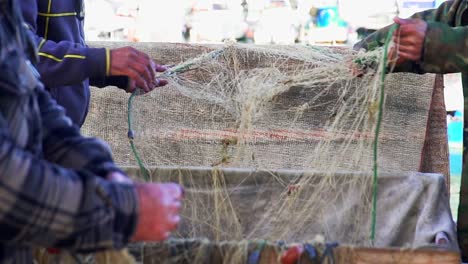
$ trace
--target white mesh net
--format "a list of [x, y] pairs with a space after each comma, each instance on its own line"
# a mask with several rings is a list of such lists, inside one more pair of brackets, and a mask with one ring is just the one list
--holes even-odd
[[[339, 48], [292, 46], [273, 46], [267, 47], [230, 45], [197, 47], [181, 45], [167, 45], [157, 50], [147, 49], [155, 57], [166, 55], [161, 62], [176, 64], [163, 77], [169, 80], [169, 84], [148, 94], [135, 96], [130, 111], [130, 123], [137, 152], [150, 172], [151, 181], [172, 180], [182, 183], [187, 189], [183, 221], [178, 236], [185, 238], [207, 238], [213, 241], [262, 239], [291, 242], [309, 240], [320, 234], [325, 240], [356, 245], [370, 245], [373, 150], [378, 113], [381, 70], [369, 69], [362, 77], [356, 77], [350, 69], [351, 61], [357, 60], [366, 65], [381, 63], [381, 49], [371, 53], [361, 53]], [[405, 171], [419, 171], [434, 80], [434, 75], [418, 76], [410, 74], [389, 74], [385, 83], [386, 97], [383, 106], [382, 128], [379, 134], [378, 165], [385, 185], [395, 186], [391, 175], [408, 175], [407, 184], [414, 175]], [[94, 102], [84, 130], [87, 134], [102, 137], [111, 144], [116, 161], [123, 166], [137, 166], [126, 137], [127, 96], [115, 96], [115, 90], [93, 90]], [[378, 223], [376, 245], [389, 246], [389, 241], [379, 235], [379, 228], [387, 230], [384, 223]], [[397, 242], [397, 247], [415, 243], [414, 237]]]

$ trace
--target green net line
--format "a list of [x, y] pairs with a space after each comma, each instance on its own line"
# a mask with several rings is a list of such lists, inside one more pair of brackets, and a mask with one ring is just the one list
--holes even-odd
[[380, 79], [380, 94], [379, 99], [378, 114], [375, 132], [375, 136], [373, 148], [373, 168], [372, 191], [372, 199], [371, 222], [371, 229], [370, 240], [372, 245], [374, 244], [376, 231], [377, 202], [378, 186], [378, 140], [380, 132], [382, 120], [383, 112], [383, 106], [385, 98], [385, 85], [386, 71], [388, 60], [388, 48], [392, 38], [394, 31], [399, 27], [395, 23], [389, 30], [385, 42], [383, 53], [382, 67]]

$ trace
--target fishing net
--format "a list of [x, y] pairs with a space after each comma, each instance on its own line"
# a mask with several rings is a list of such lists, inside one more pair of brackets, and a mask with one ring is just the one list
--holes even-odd
[[[247, 46], [232, 44], [214, 46], [168, 45], [146, 51], [162, 63], [174, 65], [160, 77], [168, 80], [170, 84], [147, 94], [134, 93], [130, 98], [111, 89], [93, 90], [94, 102], [83, 130], [85, 134], [101, 137], [110, 143], [117, 163], [136, 175], [150, 181], [178, 181], [186, 187], [182, 224], [175, 236], [181, 238], [207, 239], [211, 243], [201, 243], [199, 254], [206, 254], [206, 245], [227, 241], [266, 241], [286, 243], [308, 241], [314, 244], [330, 241], [359, 246], [415, 246], [431, 239], [427, 233], [421, 241], [413, 235], [392, 237], [391, 233], [403, 223], [385, 224], [384, 210], [399, 211], [394, 198], [398, 189], [413, 192], [415, 187], [427, 190], [431, 184], [443, 187], [440, 176], [415, 174], [423, 166], [421, 158], [426, 137], [426, 128], [435, 79], [433, 75], [389, 74], [383, 72], [383, 49], [365, 53], [342, 48], [298, 46]], [[249, 242], [242, 242], [226, 263], [246, 263]], [[350, 69], [351, 61], [366, 70], [359, 77]], [[437, 208], [444, 221], [451, 217], [447, 208]], [[386, 186], [387, 194], [378, 196], [376, 186]], [[418, 210], [424, 207], [416, 197], [413, 204]], [[443, 204], [447, 194], [437, 188]], [[190, 259], [205, 263], [201, 255]]]

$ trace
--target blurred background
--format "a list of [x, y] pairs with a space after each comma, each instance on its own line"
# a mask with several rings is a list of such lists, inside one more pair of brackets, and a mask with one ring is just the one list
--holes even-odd
[[351, 45], [364, 36], [390, 23], [395, 15], [406, 17], [416, 12], [439, 6], [442, 1], [434, 0], [173, 0], [169, 1], [157, 0], [85, 0], [86, 12], [86, 31], [88, 40], [164, 42], [217, 43], [229, 40], [248, 43], [269, 44], [299, 44]]
[[[233, 41], [241, 43], [266, 44], [326, 45], [351, 46], [364, 37], [378, 29], [390, 24], [395, 16], [406, 18], [416, 12], [436, 8], [444, 1], [440, 0], [166, 0], [85, 0], [86, 13], [85, 26], [85, 33], [88, 41], [168, 42], [203, 43], [221, 43], [225, 41]], [[451, 169], [451, 187], [452, 209], [455, 218], [458, 202], [462, 157], [463, 98], [460, 74], [445, 75], [445, 93]]]

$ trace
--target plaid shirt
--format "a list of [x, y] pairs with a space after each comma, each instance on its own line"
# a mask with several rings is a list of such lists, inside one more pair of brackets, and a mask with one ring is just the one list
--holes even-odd
[[137, 219], [137, 196], [133, 186], [115, 183], [103, 179], [109, 172], [119, 170], [114, 164], [108, 147], [96, 139], [81, 136], [77, 127], [73, 126], [71, 121], [45, 90], [27, 59], [28, 39], [21, 26], [22, 21], [18, 11], [17, 0], [0, 0], [0, 201], [0, 263], [32, 263], [31, 252], [33, 247], [55, 247], [83, 253], [102, 249], [124, 247], [134, 231]]

